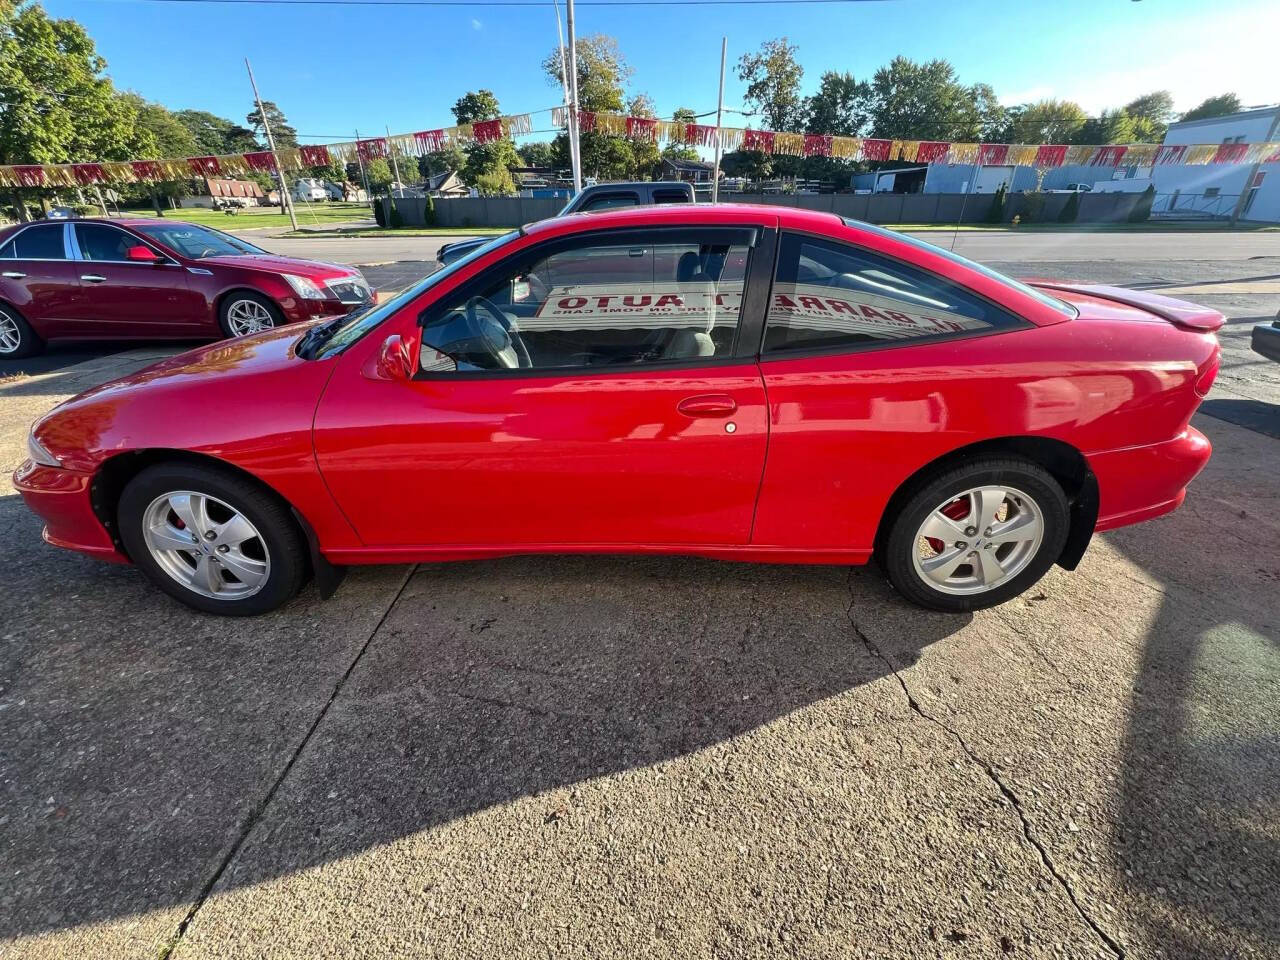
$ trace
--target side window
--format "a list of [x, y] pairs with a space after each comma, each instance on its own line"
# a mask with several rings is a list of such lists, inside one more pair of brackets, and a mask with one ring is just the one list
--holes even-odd
[[595, 197], [587, 202], [582, 208], [583, 212], [605, 209], [638, 205], [639, 201], [638, 195], [634, 193], [611, 193]]
[[147, 245], [142, 241], [113, 227], [99, 224], [76, 224], [75, 229], [77, 242], [84, 259], [95, 261], [127, 261], [127, 252], [130, 247]]
[[14, 239], [15, 255], [16, 259], [51, 260], [66, 260], [63, 236], [64, 225], [60, 224], [43, 224], [30, 227], [20, 232]]
[[692, 202], [690, 198], [685, 192], [671, 189], [655, 190], [653, 193], [653, 200], [654, 204], [684, 203]]
[[910, 342], [971, 332], [990, 331], [1019, 326], [1021, 321], [998, 307], [942, 277], [850, 245], [784, 233], [766, 326], [765, 352], [832, 348], [887, 341]]
[[750, 232], [734, 228], [704, 231], [692, 230], [582, 241], [549, 254], [530, 253], [514, 259], [464, 294], [432, 307], [423, 314], [423, 342], [420, 365], [424, 371], [583, 368], [703, 360], [731, 355], [737, 330], [750, 249]]

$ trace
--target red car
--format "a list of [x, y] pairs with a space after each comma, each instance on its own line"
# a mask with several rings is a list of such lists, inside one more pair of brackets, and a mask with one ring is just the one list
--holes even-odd
[[52, 339], [186, 339], [235, 337], [288, 323], [341, 315], [367, 303], [372, 296], [365, 278], [354, 268], [275, 256], [238, 238], [204, 226], [162, 219], [84, 220], [19, 225], [0, 232], [0, 359], [31, 355]]
[[687, 205], [633, 209], [554, 219], [502, 236], [383, 304], [332, 321], [275, 330], [189, 352], [68, 401], [35, 425], [15, 483], [54, 544], [140, 567], [161, 589], [201, 611], [257, 614], [284, 604], [313, 573], [326, 593], [341, 565], [456, 560], [526, 553], [690, 554], [756, 562], [858, 564], [876, 556], [898, 592], [927, 607], [962, 611], [999, 603], [1027, 589], [1054, 563], [1073, 569], [1094, 534], [1175, 510], [1211, 449], [1189, 421], [1217, 374], [1221, 315], [1186, 303], [1117, 288], [1030, 287], [911, 238], [823, 213], [776, 207]]

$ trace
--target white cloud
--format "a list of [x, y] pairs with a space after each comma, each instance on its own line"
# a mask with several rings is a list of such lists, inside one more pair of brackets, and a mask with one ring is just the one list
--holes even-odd
[[1032, 103], [1052, 98], [1054, 94], [1053, 87], [1041, 85], [998, 95], [1000, 103], [1005, 106], [1010, 106], [1028, 103]]
[[483, 23], [478, 19], [472, 18], [470, 22], [473, 30], [480, 31], [483, 27]]

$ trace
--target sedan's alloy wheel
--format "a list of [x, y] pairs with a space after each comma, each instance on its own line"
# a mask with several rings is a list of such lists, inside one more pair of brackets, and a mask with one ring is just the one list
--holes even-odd
[[20, 348], [22, 341], [22, 336], [16, 320], [5, 311], [0, 308], [0, 355], [6, 355], [14, 353]]
[[191, 490], [178, 490], [156, 497], [144, 512], [142, 522], [144, 541], [154, 561], [167, 575], [187, 589], [201, 596], [217, 600], [238, 600], [253, 596], [264, 586], [270, 573], [271, 563], [265, 540], [246, 516], [220, 499]]
[[1044, 538], [1045, 521], [1041, 508], [1031, 496], [1019, 489], [1004, 484], [970, 488], [940, 504], [925, 517], [918, 530], [913, 561], [917, 573], [936, 590], [953, 595], [981, 594], [1001, 586], [1022, 572], [1034, 559]]
[[268, 308], [255, 300], [247, 299], [233, 301], [228, 307], [226, 313], [226, 321], [232, 335], [238, 337], [260, 332], [274, 327], [274, 320]]

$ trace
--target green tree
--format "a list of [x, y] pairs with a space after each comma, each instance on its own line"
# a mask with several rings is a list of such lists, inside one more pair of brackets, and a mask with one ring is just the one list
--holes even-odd
[[899, 55], [875, 73], [872, 83], [872, 130], [875, 137], [891, 139], [954, 140], [975, 139], [982, 123], [974, 89], [960, 84], [950, 63], [940, 58], [921, 64]]
[[1157, 142], [1162, 140], [1168, 125], [1175, 115], [1172, 94], [1167, 90], [1159, 90], [1136, 98], [1125, 105], [1124, 110], [1134, 121], [1136, 129], [1143, 135], [1139, 138], [1146, 142]]
[[867, 125], [870, 117], [870, 83], [856, 81], [850, 72], [827, 71], [821, 75], [818, 91], [807, 99], [805, 106], [805, 130], [810, 133], [846, 136], [860, 136]]
[[[700, 159], [698, 152], [694, 147], [686, 143], [672, 141], [667, 143], [661, 154], [663, 158], [675, 161], [694, 161]], [[674, 112], [672, 119], [677, 122], [688, 124], [697, 123], [697, 118], [695, 113], [691, 108], [681, 107]]]
[[[624, 86], [633, 73], [621, 52], [616, 39], [602, 34], [577, 38], [575, 46], [579, 109], [592, 112], [617, 112], [623, 110]], [[558, 47], [542, 62], [543, 70], [554, 85], [560, 88], [562, 72], [560, 52]]]
[[524, 144], [517, 148], [517, 152], [523, 165], [531, 167], [552, 167], [556, 165], [556, 153], [552, 142], [540, 141]]
[[198, 155], [211, 155], [242, 152], [250, 152], [262, 149], [253, 131], [209, 112], [196, 110], [182, 110], [174, 113], [174, 117], [190, 130], [197, 146]]
[[[640, 179], [647, 179], [655, 175], [659, 168], [662, 155], [656, 141], [641, 137], [629, 138], [633, 157], [631, 176]], [[644, 118], [656, 118], [656, 110], [653, 99], [644, 93], [637, 93], [628, 100], [626, 106], [626, 115]]]
[[246, 117], [246, 123], [262, 143], [267, 141], [262, 113], [265, 112], [266, 120], [270, 124], [271, 134], [278, 149], [298, 147], [297, 130], [288, 123], [284, 114], [273, 101], [263, 101], [261, 111], [255, 106]]
[[1242, 105], [1237, 95], [1232, 92], [1207, 98], [1198, 105], [1182, 115], [1180, 119], [1184, 121], [1198, 120], [1230, 115], [1241, 111]]
[[498, 99], [489, 89], [482, 90], [469, 92], [460, 97], [451, 108], [458, 124], [466, 124], [500, 118], [500, 109]]
[[979, 83], [967, 88], [967, 96], [961, 99], [957, 128], [954, 132], [954, 139], [969, 142], [975, 141], [994, 142], [997, 134], [1004, 129], [1008, 110], [1001, 104], [994, 90], [989, 84]]
[[476, 179], [475, 186], [480, 194], [484, 196], [501, 196], [514, 195], [516, 191], [515, 183], [507, 167], [498, 167], [491, 171], [483, 173]]
[[348, 180], [346, 165], [336, 157], [331, 157], [329, 164], [312, 168], [312, 175], [335, 184], [342, 184]]
[[394, 178], [389, 162], [384, 158], [376, 158], [365, 162], [365, 173], [371, 189], [375, 192], [383, 192], [387, 191]]
[[1001, 139], [1006, 142], [1062, 144], [1076, 142], [1075, 138], [1086, 123], [1087, 117], [1085, 110], [1076, 102], [1048, 99], [1020, 106], [1016, 119], [1009, 123], [1007, 136]]
[[462, 148], [455, 143], [450, 143], [442, 150], [426, 154], [418, 159], [418, 170], [421, 177], [425, 178], [442, 173], [461, 170], [465, 166], [467, 158]]
[[761, 116], [763, 125], [769, 129], [783, 131], [795, 129], [802, 120], [804, 105], [800, 92], [803, 68], [796, 59], [797, 48], [784, 37], [766, 41], [757, 52], [745, 54], [740, 58], [737, 67], [737, 78], [748, 85], [743, 99]]
[[1099, 117], [1088, 119], [1081, 127], [1075, 137], [1073, 142], [1081, 144], [1124, 144], [1136, 142], [1137, 138], [1134, 119], [1121, 109], [1112, 111], [1104, 110]]
[[[177, 158], [197, 155], [199, 150], [190, 130], [162, 105], [144, 100], [141, 96], [131, 92], [118, 95], [120, 100], [136, 114], [134, 145], [132, 149], [132, 156], [150, 159]], [[163, 216], [164, 211], [160, 201], [163, 197], [178, 198], [189, 193], [189, 181], [169, 181], [157, 184], [135, 185], [120, 189], [131, 199], [148, 199], [157, 215]]]

